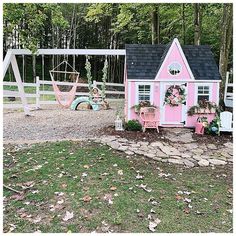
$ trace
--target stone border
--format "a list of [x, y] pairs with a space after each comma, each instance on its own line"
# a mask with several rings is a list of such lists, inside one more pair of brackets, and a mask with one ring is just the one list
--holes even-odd
[[165, 142], [159, 141], [149, 143], [141, 141], [137, 142], [133, 141], [130, 141], [125, 138], [121, 138], [116, 136], [102, 136], [99, 138], [94, 138], [93, 141], [107, 145], [115, 150], [121, 151], [130, 156], [137, 154], [150, 158], [157, 161], [183, 165], [190, 168], [197, 166], [211, 166], [231, 164], [233, 163], [233, 143], [228, 142], [222, 145], [222, 147], [217, 147], [213, 144], [205, 144], [200, 146], [197, 142], [189, 143], [178, 144], [174, 143], [171, 145]]
[[134, 141], [129, 141], [128, 139], [117, 136], [110, 136], [102, 135], [104, 136], [93, 138], [67, 139], [59, 140], [42, 140], [39, 143], [38, 140], [30, 141], [10, 142], [10, 141], [2, 143], [5, 145], [9, 144], [16, 145], [16, 151], [25, 148], [29, 148], [29, 146], [34, 144], [41, 143], [46, 143], [62, 141], [76, 141], [81, 142], [92, 141], [106, 145], [110, 147], [115, 150], [123, 152], [129, 156], [137, 155], [141, 155], [152, 159], [157, 161], [169, 163], [182, 165], [191, 168], [197, 166], [213, 166], [231, 164], [233, 163], [233, 143], [229, 142], [225, 143], [220, 147], [218, 147], [214, 144], [201, 144], [201, 146], [196, 142], [189, 142], [189, 139], [186, 139], [187, 142], [180, 144], [173, 142], [170, 144], [166, 142], [162, 141], [150, 142], [152, 143], [141, 141], [136, 142]]

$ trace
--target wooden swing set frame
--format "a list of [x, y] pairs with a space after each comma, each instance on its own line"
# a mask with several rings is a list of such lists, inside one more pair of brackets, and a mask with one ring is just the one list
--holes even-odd
[[[33, 55], [33, 54], [30, 50], [24, 49], [10, 49], [12, 50], [8, 50], [3, 62], [3, 78], [4, 78], [10, 64], [11, 64], [14, 76], [15, 77], [18, 88], [19, 93], [23, 107], [25, 115], [27, 116], [31, 115], [30, 111], [31, 109], [29, 108], [25, 94], [24, 88], [18, 65], [16, 58], [16, 55]], [[101, 55], [105, 56], [110, 55], [118, 55], [125, 56], [127, 52], [123, 49], [38, 49], [38, 51], [34, 54], [37, 55], [69, 55]]]

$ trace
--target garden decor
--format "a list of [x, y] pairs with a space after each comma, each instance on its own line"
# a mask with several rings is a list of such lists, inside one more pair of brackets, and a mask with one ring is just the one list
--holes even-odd
[[134, 108], [135, 113], [140, 113], [140, 109], [143, 107], [151, 107], [156, 108], [156, 106], [155, 105], [151, 105], [150, 101], [142, 101], [137, 105], [135, 105], [131, 108]]
[[171, 85], [167, 90], [165, 94], [165, 104], [167, 104], [171, 106], [177, 106], [186, 102], [185, 89], [182, 87], [178, 85]]
[[220, 113], [220, 120], [221, 121], [216, 123], [218, 124], [220, 123], [219, 128], [218, 126], [219, 130], [219, 135], [221, 131], [226, 132], [233, 132], [233, 114], [231, 112], [225, 111]]
[[123, 131], [124, 129], [123, 128], [123, 124], [122, 120], [118, 114], [115, 121], [115, 130], [118, 131]]
[[202, 101], [199, 101], [198, 105], [197, 105], [190, 107], [187, 113], [190, 116], [192, 116], [196, 114], [209, 114], [218, 112], [219, 110], [218, 105], [217, 107], [216, 103], [205, 100], [200, 100]]
[[140, 117], [143, 123], [143, 132], [145, 132], [147, 128], [153, 128], [157, 129], [158, 134], [159, 132], [158, 126], [159, 124], [159, 119], [158, 110], [156, 108], [152, 107], [142, 107], [140, 110]]
[[205, 128], [208, 126], [208, 122], [207, 117], [198, 117], [197, 121], [195, 125], [195, 132], [196, 134], [200, 134], [203, 135], [204, 133]]

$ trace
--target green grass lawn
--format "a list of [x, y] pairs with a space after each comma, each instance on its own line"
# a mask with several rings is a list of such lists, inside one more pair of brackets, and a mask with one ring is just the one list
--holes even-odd
[[[161, 222], [155, 227], [156, 232], [232, 232], [232, 171], [231, 167], [203, 168], [187, 169], [165, 163], [160, 163], [140, 157], [128, 157], [118, 152], [111, 150], [106, 146], [92, 143], [66, 142], [35, 144], [29, 149], [14, 151], [11, 146], [5, 146], [4, 153], [4, 184], [22, 192], [20, 195], [4, 188], [4, 232], [33, 232], [37, 231], [46, 232], [151, 232], [148, 227], [150, 222], [158, 218]], [[65, 216], [67, 211], [71, 214], [66, 220]]]

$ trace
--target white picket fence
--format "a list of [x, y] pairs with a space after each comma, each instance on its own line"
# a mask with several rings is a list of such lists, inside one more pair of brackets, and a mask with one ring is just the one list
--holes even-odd
[[[34, 98], [35, 102], [33, 103], [29, 103], [29, 107], [36, 108], [40, 108], [42, 104], [43, 105], [48, 104], [58, 104], [55, 98], [53, 101], [52, 99], [45, 100], [45, 96], [43, 95], [50, 95], [55, 97], [55, 93], [54, 93], [53, 89], [50, 91], [40, 89], [42, 84], [43, 85], [48, 85], [52, 86], [52, 81], [40, 80], [38, 76], [36, 79], [36, 83], [23, 83], [24, 88], [25, 87], [35, 87], [35, 93], [25, 93], [26, 98]], [[108, 101], [115, 100], [120, 100], [124, 98], [124, 84], [112, 83], [106, 83], [107, 88], [108, 87], [113, 87], [114, 91], [108, 90], [105, 91], [106, 96], [111, 95], [120, 96], [123, 98], [111, 98], [107, 99]], [[20, 95], [18, 91], [4, 90], [3, 88], [3, 97], [7, 97], [8, 98], [13, 97], [17, 98], [21, 96]], [[12, 102], [8, 101], [10, 102], [4, 102], [3, 104], [3, 108], [9, 109], [13, 108], [21, 108], [23, 107], [21, 103]], [[8, 82], [4, 81], [2, 86], [14, 86], [18, 87], [16, 82]], [[70, 82], [57, 82], [57, 85], [68, 86], [73, 86], [74, 83]], [[76, 96], [89, 96], [89, 92], [76, 92]], [[85, 87], [83, 88], [88, 88], [88, 84], [86, 83], [78, 83], [78, 88]], [[102, 85], [102, 82], [93, 81], [93, 86], [94, 86], [98, 87]], [[122, 88], [122, 91], [116, 90], [115, 89], [115, 88], [119, 88], [117, 87]]]

